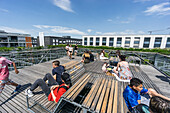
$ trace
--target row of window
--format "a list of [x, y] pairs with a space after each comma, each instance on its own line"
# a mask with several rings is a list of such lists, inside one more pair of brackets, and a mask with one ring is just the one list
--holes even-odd
[[[163, 37], [156, 37], [155, 39], [154, 48], [160, 47], [161, 46], [162, 38]], [[145, 37], [144, 40], [143, 47], [145, 48], [149, 48], [150, 43], [150, 39], [152, 38], [149, 37]], [[140, 38], [141, 37], [135, 37], [134, 40], [134, 46], [135, 48], [139, 48]], [[122, 41], [122, 37], [117, 37], [117, 40], [116, 47], [121, 47]], [[130, 43], [131, 37], [126, 37], [125, 40], [125, 47], [129, 47], [130, 45]], [[113, 46], [114, 42], [114, 38], [112, 37], [110, 37], [109, 40], [109, 46]], [[167, 38], [166, 48], [170, 48], [170, 37]], [[103, 37], [102, 40], [102, 46], [106, 46], [106, 37]], [[100, 42], [100, 38], [98, 37], [96, 37], [96, 46], [99, 46]], [[90, 46], [94, 45], [93, 44], [93, 37], [90, 37]], [[87, 45], [87, 39], [85, 36], [84, 41], [84, 45]]]
[[63, 40], [53, 39], [53, 43], [59, 43], [57, 42], [65, 44], [66, 43], [71, 43], [69, 42], [74, 43], [77, 44], [75, 43], [80, 44], [81, 44], [81, 41], [69, 40]]

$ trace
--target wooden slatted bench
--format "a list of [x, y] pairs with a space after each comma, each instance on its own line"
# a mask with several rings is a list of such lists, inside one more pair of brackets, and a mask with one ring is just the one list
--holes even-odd
[[146, 73], [142, 71], [142, 69], [138, 66], [130, 65], [130, 69], [134, 77], [138, 78], [143, 81], [143, 84], [145, 88], [152, 88], [158, 92], [158, 93], [162, 94], [162, 92], [160, 90], [152, 81], [147, 75]]
[[[38, 88], [33, 92], [38, 92], [40, 93], [36, 94], [31, 98], [28, 98], [26, 95], [27, 103], [27, 107], [29, 111], [34, 112], [34, 111], [30, 110], [36, 105], [38, 105], [47, 111], [52, 113], [55, 112], [55, 109], [57, 105], [56, 103], [52, 101], [48, 101], [47, 97], [45, 95], [41, 90], [42, 89]], [[74, 62], [73, 61], [69, 62], [65, 64], [63, 64], [67, 67], [66, 70], [71, 76], [72, 83], [74, 84], [76, 81], [77, 79], [78, 81], [79, 77], [81, 77], [85, 71], [84, 67], [83, 67], [82, 63], [78, 62]], [[29, 104], [31, 103], [32, 105]]]
[[[60, 104], [63, 101], [70, 103], [76, 106], [77, 106], [76, 111], [76, 112], [87, 113], [85, 112], [89, 112], [106, 113], [104, 112], [111, 113], [118, 113], [116, 112], [123, 113], [127, 113], [128, 110], [124, 101], [123, 96], [123, 92], [125, 88], [128, 84], [127, 83], [119, 82], [113, 79], [100, 75], [94, 75], [94, 73], [88, 73], [85, 75], [72, 87], [62, 96], [58, 105], [56, 108], [57, 109], [58, 107], [58, 111], [65, 112], [61, 110], [62, 108]], [[78, 102], [74, 101], [77, 99], [78, 95], [84, 88], [89, 82], [93, 83], [90, 89], [90, 90], [86, 95], [82, 102], [79, 102], [80, 100]], [[68, 112], [72, 112], [74, 111], [70, 111]], [[63, 109], [64, 111], [64, 108]]]

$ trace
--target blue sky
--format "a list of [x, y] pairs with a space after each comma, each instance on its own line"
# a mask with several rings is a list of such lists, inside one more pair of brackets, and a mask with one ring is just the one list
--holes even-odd
[[81, 38], [82, 35], [108, 35], [131, 34], [148, 34], [148, 31], [153, 30], [162, 30], [153, 32], [153, 34], [169, 34], [170, 32], [170, 15], [170, 0], [0, 0], [0, 29], [9, 32], [28, 33], [35, 37], [38, 36], [38, 32], [44, 32], [45, 35], [65, 36], [68, 35], [73, 36], [71, 37]]

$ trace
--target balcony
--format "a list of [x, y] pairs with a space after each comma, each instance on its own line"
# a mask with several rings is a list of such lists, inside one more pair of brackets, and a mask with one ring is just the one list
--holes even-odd
[[9, 42], [19, 42], [16, 40], [9, 40]]

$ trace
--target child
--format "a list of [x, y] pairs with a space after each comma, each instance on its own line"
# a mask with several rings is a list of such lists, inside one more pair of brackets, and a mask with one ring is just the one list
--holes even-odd
[[[139, 103], [140, 105], [142, 100], [143, 102], [143, 97], [142, 99], [141, 96], [143, 94], [149, 94], [150, 97], [157, 96], [161, 97], [167, 100], [170, 100], [170, 99], [160, 94], [159, 94], [154, 90], [150, 88], [149, 89], [145, 89], [142, 84], [143, 83], [140, 79], [136, 78], [132, 78], [130, 81], [130, 85], [127, 86], [124, 91], [123, 94], [124, 99], [127, 106], [130, 112], [131, 111], [132, 111], [134, 107], [138, 105]], [[147, 102], [145, 99], [145, 103], [142, 102], [142, 103], [148, 105], [149, 107], [148, 103], [149, 105], [149, 98]]]
[[9, 79], [9, 75], [8, 64], [13, 64], [14, 70], [15, 68], [15, 73], [18, 74], [19, 72], [16, 67], [15, 63], [9, 60], [4, 57], [0, 57], [0, 93], [1, 95], [3, 88], [4, 90], [5, 85], [11, 85], [16, 86], [16, 89], [13, 91], [15, 92], [19, 90], [21, 86], [22, 85], [19, 85], [11, 80]]
[[57, 103], [62, 95], [66, 92], [69, 87], [71, 87], [71, 82], [70, 75], [67, 73], [63, 73], [61, 77], [63, 83], [60, 85], [58, 85], [58, 84], [54, 79], [52, 76], [48, 75], [45, 76], [49, 82], [49, 83], [48, 87], [47, 85], [43, 79], [37, 79], [31, 87], [31, 88], [26, 90], [25, 93], [27, 95], [29, 96], [27, 97], [32, 97], [34, 95], [32, 91], [34, 91], [39, 85], [43, 91], [48, 98], [49, 101], [55, 101]]

